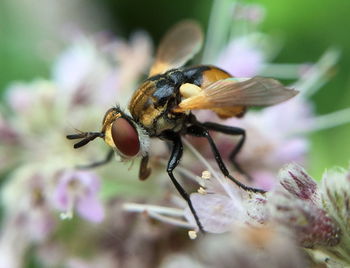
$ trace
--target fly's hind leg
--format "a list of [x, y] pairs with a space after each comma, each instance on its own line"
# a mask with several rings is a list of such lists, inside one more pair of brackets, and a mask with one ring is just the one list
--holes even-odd
[[211, 136], [210, 135], [208, 130], [202, 125], [198, 124], [199, 125], [193, 125], [188, 127], [187, 130], [187, 134], [198, 137], [203, 137], [207, 139], [210, 145], [212, 151], [214, 155], [216, 161], [220, 169], [224, 176], [225, 176], [235, 183], [235, 184], [241, 188], [246, 191], [249, 191], [257, 193], [265, 193], [266, 191], [248, 186], [240, 182], [232, 176], [230, 174], [224, 163], [220, 154]]
[[229, 157], [233, 165], [237, 171], [246, 176], [246, 177], [249, 181], [253, 181], [253, 179], [241, 166], [236, 160], [237, 155], [241, 150], [245, 142], [246, 138], [246, 134], [244, 129], [236, 127], [223, 125], [215, 123], [210, 122], [206, 122], [202, 124], [206, 129], [211, 130], [230, 135], [233, 135], [240, 136], [240, 138], [237, 144], [230, 154]]

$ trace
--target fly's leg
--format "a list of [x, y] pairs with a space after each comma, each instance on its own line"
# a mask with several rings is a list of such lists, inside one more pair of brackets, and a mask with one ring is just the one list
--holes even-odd
[[203, 227], [195, 210], [189, 195], [180, 184], [176, 179], [173, 173], [174, 168], [175, 169], [179, 162], [182, 156], [183, 151], [183, 147], [180, 136], [178, 134], [172, 133], [165, 136], [168, 140], [172, 141], [173, 145], [170, 159], [169, 160], [167, 167], [167, 172], [169, 176], [175, 187], [180, 194], [186, 201], [194, 217], [200, 231], [204, 233]]
[[80, 165], [76, 167], [79, 169], [88, 169], [98, 167], [104, 165], [108, 163], [113, 159], [114, 151], [112, 150], [111, 149], [103, 160], [94, 162], [86, 165]]
[[149, 158], [148, 154], [144, 156], [143, 156], [141, 160], [139, 172], [139, 179], [142, 180], [146, 180], [149, 176], [151, 173], [151, 168], [148, 167]]
[[231, 153], [230, 152], [229, 158], [237, 171], [246, 176], [249, 181], [253, 181], [253, 179], [240, 165], [236, 160], [237, 155], [241, 150], [245, 142], [246, 138], [246, 134], [244, 129], [236, 127], [228, 126], [210, 122], [206, 122], [201, 125], [204, 127], [208, 130], [211, 130], [219, 132], [230, 135], [237, 135], [241, 136], [237, 144]]
[[266, 191], [248, 186], [240, 182], [230, 175], [229, 172], [226, 167], [216, 146], [211, 136], [210, 136], [209, 132], [204, 126], [198, 125], [193, 125], [187, 128], [187, 134], [198, 137], [203, 137], [207, 139], [210, 145], [212, 151], [215, 157], [215, 159], [222, 173], [237, 185], [241, 188], [246, 191], [249, 191], [257, 193], [265, 193]]

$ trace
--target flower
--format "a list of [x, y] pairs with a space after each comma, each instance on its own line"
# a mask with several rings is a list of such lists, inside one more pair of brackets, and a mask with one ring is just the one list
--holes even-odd
[[98, 176], [91, 172], [85, 171], [64, 171], [59, 177], [57, 187], [53, 194], [53, 201], [59, 210], [63, 211], [62, 218], [72, 218], [74, 207], [82, 217], [92, 222], [101, 222], [104, 216], [104, 211], [102, 203], [98, 199], [97, 195], [100, 187], [100, 184]]
[[23, 267], [23, 258], [30, 244], [39, 244], [44, 243], [55, 230], [57, 225], [51, 209], [43, 193], [44, 181], [40, 174], [35, 174], [31, 173], [28, 167], [17, 171], [12, 177], [14, 181], [6, 183], [1, 193], [1, 202], [4, 206], [5, 210], [3, 215], [5, 215], [0, 234], [0, 267]]
[[[266, 202], [265, 198], [262, 194], [247, 193], [238, 188], [234, 183], [227, 178], [222, 178], [217, 175], [216, 179], [208, 179], [201, 183], [205, 188], [205, 193], [191, 193], [191, 200], [205, 231], [213, 233], [222, 233], [231, 230], [235, 224], [236, 225], [247, 223], [251, 225], [259, 225], [263, 222], [265, 217], [264, 212], [260, 209]], [[193, 216], [188, 207], [185, 212], [185, 217], [191, 222], [193, 226], [196, 226]]]
[[[350, 261], [349, 251], [350, 247], [349, 231], [350, 227], [349, 214], [349, 202], [350, 198], [348, 194], [350, 188], [349, 171], [341, 169], [333, 169], [324, 173], [322, 181], [319, 185], [307, 174], [305, 170], [295, 164], [289, 164], [280, 171], [279, 175], [281, 187], [273, 191], [268, 199], [268, 205], [272, 219], [290, 229], [294, 230], [296, 238], [302, 246], [314, 249], [316, 252], [321, 251], [327, 256], [320, 261], [327, 259], [339, 265], [348, 265]], [[320, 258], [313, 252], [316, 259]]]
[[[321, 187], [308, 175], [306, 171], [296, 164], [288, 164], [278, 174], [279, 186], [264, 195], [252, 193], [248, 194], [229, 181], [219, 178], [215, 178], [218, 182], [214, 188], [212, 179], [205, 183], [206, 194], [192, 193], [191, 198], [193, 205], [204, 228], [207, 232], [216, 233], [232, 232], [235, 228], [249, 227], [260, 228], [269, 228], [279, 226], [279, 232], [288, 232], [301, 247], [313, 249], [312, 255], [317, 256], [316, 252], [321, 251], [327, 254], [330, 259], [337, 263], [349, 263], [349, 217], [348, 205], [350, 198], [347, 190], [350, 186], [349, 172], [326, 172]], [[185, 214], [186, 218], [195, 225], [193, 217], [187, 207]], [[315, 257], [315, 261], [325, 261]]]
[[306, 172], [306, 171], [299, 166], [295, 165], [288, 165], [280, 171], [279, 176], [281, 186], [287, 190], [290, 194], [299, 199], [305, 201], [309, 201], [310, 203], [317, 204], [320, 200], [318, 188], [317, 184]]
[[308, 261], [307, 257], [297, 245], [290, 235], [283, 232], [274, 226], [268, 227], [262, 227], [256, 228], [239, 226], [234, 225], [231, 231], [223, 235], [212, 236], [208, 235], [202, 238], [200, 243], [196, 243], [191, 251], [188, 255], [178, 253], [168, 256], [160, 266], [168, 268], [181, 266], [188, 267], [252, 267], [256, 268], [263, 267], [284, 267], [288, 268], [303, 267], [307, 267]]
[[321, 199], [324, 205], [324, 207], [330, 217], [332, 217], [339, 227], [341, 234], [341, 238], [339, 244], [335, 247], [326, 249], [331, 256], [335, 256], [335, 259], [346, 263], [350, 263], [350, 191], [350, 174], [349, 170], [339, 169], [333, 169], [326, 171], [323, 176], [321, 190]]
[[295, 165], [288, 165], [280, 171], [279, 176], [281, 186], [287, 191], [276, 189], [272, 192], [269, 200], [271, 212], [271, 217], [278, 222], [283, 224], [295, 230], [297, 239], [301, 245], [305, 247], [330, 246], [334, 246], [338, 244], [340, 240], [341, 232], [338, 225], [334, 220], [327, 212], [324, 208], [318, 193], [318, 188], [316, 182], [311, 179], [303, 169]]
[[[129, 98], [147, 72], [151, 58], [151, 44], [146, 34], [137, 32], [127, 41], [102, 34], [91, 37], [80, 35], [57, 60], [48, 79], [39, 79], [29, 83], [17, 82], [10, 85], [5, 95], [6, 107], [1, 108], [0, 119], [0, 170], [7, 177], [2, 190], [4, 221], [0, 236], [0, 267], [22, 267], [28, 255], [45, 267], [169, 267], [180, 259], [184, 266], [213, 267], [305, 267], [312, 262], [326, 264], [325, 260], [318, 257], [321, 251], [329, 263], [349, 264], [348, 171], [327, 172], [321, 187], [298, 165], [287, 165], [276, 175], [281, 166], [290, 162], [306, 163], [309, 144], [304, 133], [340, 123], [321, 124], [306, 97], [323, 84], [329, 76], [325, 75], [335, 63], [338, 52], [326, 53], [318, 63], [284, 64], [270, 63], [273, 47], [268, 36], [256, 31], [255, 26], [264, 18], [264, 10], [261, 6], [235, 4], [231, 1], [215, 1], [214, 5], [230, 7], [225, 12], [236, 23], [223, 23], [208, 30], [215, 35], [210, 37], [214, 45], [206, 63], [215, 63], [237, 76], [263, 75], [296, 80], [291, 86], [301, 91], [299, 97], [278, 106], [248, 113], [242, 120], [230, 119], [221, 123], [246, 129], [247, 141], [237, 158], [238, 163], [255, 179], [249, 183], [272, 191], [265, 194], [256, 194], [243, 191], [212, 167], [213, 157], [208, 146], [202, 146], [198, 141], [200, 154], [185, 140], [186, 146], [196, 157], [186, 152], [184, 161], [175, 170], [178, 179], [183, 174], [192, 180], [185, 185], [186, 189], [197, 184], [199, 171], [206, 171], [199, 181], [200, 189], [190, 197], [206, 232], [217, 234], [202, 236], [196, 233], [198, 227], [185, 201], [172, 195], [173, 188], [167, 192], [167, 175], [164, 168], [168, 155], [166, 144], [151, 146], [150, 159], [155, 177], [142, 184], [136, 181], [136, 168], [120, 166], [116, 163], [96, 170], [79, 170], [74, 167], [103, 159], [107, 151], [98, 142], [75, 151], [64, 136], [76, 127], [82, 131], [100, 129], [104, 111], [117, 103], [126, 108]], [[226, 158], [234, 146], [230, 137], [218, 134], [212, 134], [220, 152]], [[74, 212], [81, 220], [63, 222], [61, 218], [71, 218]], [[204, 113], [205, 120], [218, 121], [211, 113]], [[234, 177], [244, 181], [244, 175], [232, 172]], [[123, 203], [137, 198], [142, 204]], [[213, 16], [210, 24], [222, 21]], [[189, 240], [184, 230], [174, 226], [189, 229]], [[242, 23], [248, 22], [247, 28], [239, 29]], [[142, 212], [138, 216], [124, 211]], [[224, 18], [222, 10], [216, 9], [218, 14]], [[222, 54], [215, 58], [219, 50]], [[340, 181], [342, 186], [334, 186]]]
[[264, 54], [261, 39], [263, 38], [254, 35], [250, 36], [246, 36], [234, 39], [233, 39], [221, 53], [218, 58], [217, 65], [224, 70], [237, 77], [252, 77], [258, 74], [262, 68], [265, 61], [265, 56]]
[[[51, 239], [59, 233], [64, 222], [58, 220], [57, 208], [67, 217], [72, 216], [74, 209], [81, 218], [91, 222], [100, 222], [107, 213], [105, 200], [99, 198], [100, 176], [111, 177], [116, 181], [122, 181], [130, 177], [132, 173], [115, 173], [115, 167], [104, 169], [102, 173], [96, 170], [86, 171], [73, 169], [80, 164], [87, 164], [105, 155], [104, 147], [96, 146], [84, 148], [78, 151], [73, 150], [72, 145], [65, 137], [71, 130], [71, 125], [86, 129], [99, 129], [104, 111], [115, 105], [114, 101], [127, 102], [122, 94], [129, 94], [133, 86], [143, 74], [148, 64], [150, 44], [144, 33], [134, 36], [130, 45], [122, 39], [98, 42], [97, 38], [82, 37], [58, 60], [53, 72], [52, 79], [39, 79], [28, 83], [16, 82], [10, 85], [5, 93], [6, 108], [0, 110], [0, 153], [1, 157], [0, 172], [7, 177], [2, 189], [4, 216], [3, 228], [0, 237], [0, 267], [22, 267], [25, 256], [33, 243], [37, 245], [36, 253]], [[110, 189], [110, 194], [121, 191], [119, 186], [116, 182]], [[123, 83], [117, 84], [113, 82], [122, 74]], [[91, 247], [96, 243], [87, 243], [87, 234], [84, 248]]]

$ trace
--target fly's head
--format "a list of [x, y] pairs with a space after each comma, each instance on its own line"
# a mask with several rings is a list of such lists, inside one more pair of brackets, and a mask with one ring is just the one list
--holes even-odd
[[144, 129], [134, 121], [132, 117], [128, 116], [117, 107], [108, 110], [105, 115], [102, 124], [102, 128], [100, 132], [84, 132], [67, 136], [68, 139], [82, 139], [74, 145], [74, 148], [80, 148], [88, 143], [98, 137], [103, 138], [107, 145], [108, 145], [120, 156], [122, 160], [128, 160], [147, 153], [149, 145], [149, 137]]

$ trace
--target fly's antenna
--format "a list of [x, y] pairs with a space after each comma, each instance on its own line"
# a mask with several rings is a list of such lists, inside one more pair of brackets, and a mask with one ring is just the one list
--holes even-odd
[[91, 141], [98, 137], [104, 138], [105, 136], [105, 134], [101, 132], [83, 132], [83, 133], [67, 135], [66, 138], [70, 140], [78, 139], [82, 139], [82, 140], [74, 144], [74, 148], [76, 149], [81, 147], [85, 145]]

